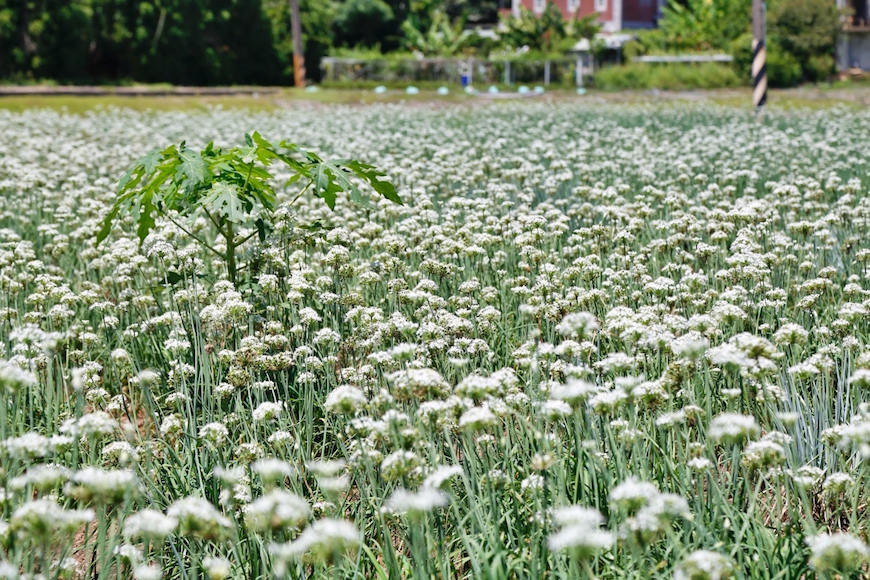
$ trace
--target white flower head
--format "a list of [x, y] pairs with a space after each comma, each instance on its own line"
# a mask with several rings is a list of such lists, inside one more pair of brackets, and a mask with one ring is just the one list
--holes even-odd
[[283, 575], [289, 562], [299, 560], [316, 563], [323, 563], [333, 561], [336, 556], [357, 552], [362, 540], [361, 534], [352, 523], [344, 520], [326, 518], [316, 521], [294, 540], [286, 544], [274, 544], [270, 547], [270, 551], [275, 561], [277, 574]]
[[717, 552], [705, 550], [697, 550], [685, 557], [677, 566], [674, 573], [674, 580], [726, 580], [732, 576], [735, 568], [734, 564], [730, 558]]
[[364, 394], [359, 388], [349, 385], [340, 385], [328, 394], [324, 403], [324, 407], [328, 412], [345, 415], [352, 415], [368, 403]]
[[396, 490], [387, 502], [385, 508], [388, 513], [393, 513], [407, 516], [410, 520], [416, 520], [421, 518], [438, 508], [446, 506], [448, 502], [448, 498], [446, 494], [438, 489], [424, 486], [417, 492], [410, 492], [401, 488]]
[[809, 562], [811, 567], [821, 575], [830, 571], [848, 574], [855, 570], [870, 558], [870, 550], [862, 540], [852, 534], [842, 533], [829, 534], [825, 533], [806, 539], [811, 551]]
[[580, 506], [568, 506], [555, 509], [553, 515], [553, 520], [558, 529], [556, 533], [551, 535], [548, 540], [549, 548], [553, 551], [565, 551], [578, 559], [589, 559], [599, 552], [609, 549], [615, 544], [615, 535], [600, 528], [604, 518], [596, 509]]
[[715, 442], [727, 445], [738, 444], [757, 437], [760, 433], [760, 428], [754, 417], [750, 416], [733, 413], [723, 413], [713, 418], [708, 429], [708, 436], [712, 438]]

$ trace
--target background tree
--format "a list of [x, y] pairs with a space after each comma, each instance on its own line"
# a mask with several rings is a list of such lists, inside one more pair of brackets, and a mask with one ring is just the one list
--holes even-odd
[[338, 6], [335, 19], [335, 40], [337, 46], [355, 47], [359, 46], [368, 47], [380, 45], [384, 50], [388, 50], [398, 45], [400, 34], [401, 21], [397, 19], [391, 7], [383, 0], [347, 0]]
[[[445, 0], [443, 3], [443, 9], [448, 15], [452, 19], [464, 16], [467, 22], [474, 24], [494, 24], [498, 23], [498, 12], [500, 5], [498, 0]], [[502, 8], [510, 8], [511, 4], [509, 0], [502, 0], [501, 5]]]
[[50, 78], [83, 78], [87, 76], [85, 56], [90, 42], [89, 27], [89, 7], [87, 3], [77, 0], [49, 0], [39, 3], [28, 0], [0, 0], [0, 78], [20, 78], [36, 76]]
[[579, 39], [586, 38], [591, 39], [602, 29], [596, 22], [598, 15], [594, 14], [581, 18], [565, 19], [560, 10], [554, 3], [548, 3], [547, 7], [539, 17], [527, 9], [522, 8], [520, 17], [507, 16], [503, 21], [504, 29], [500, 35], [503, 44], [515, 48], [528, 46], [531, 51], [546, 53], [564, 52], [574, 46]]
[[90, 77], [110, 80], [133, 79], [148, 82], [164, 82], [199, 85], [224, 84], [279, 84], [283, 81], [278, 56], [272, 39], [270, 23], [263, 12], [260, 0], [211, 0], [201, 3], [190, 0], [160, 0], [154, 3], [142, 3], [131, 0], [98, 0], [99, 9], [95, 9], [91, 29], [92, 41], [89, 56]]
[[662, 18], [658, 23], [660, 31], [669, 46], [685, 50], [707, 50], [724, 49], [751, 26], [751, 0], [686, 0], [682, 2], [671, 0], [665, 7]]
[[410, 18], [402, 23], [402, 30], [404, 34], [405, 47], [410, 50], [419, 52], [428, 56], [453, 56], [459, 54], [470, 42], [474, 35], [464, 30], [465, 19], [461, 17], [456, 19], [452, 24], [446, 12], [436, 11], [433, 16], [429, 29], [424, 31], [416, 28]]

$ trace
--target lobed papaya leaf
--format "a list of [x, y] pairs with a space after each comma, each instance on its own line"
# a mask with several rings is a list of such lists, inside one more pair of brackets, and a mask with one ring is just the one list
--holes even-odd
[[270, 211], [274, 209], [277, 198], [273, 190], [269, 187], [256, 187], [251, 189], [251, 195], [264, 206], [264, 208]]
[[284, 184], [285, 187], [294, 183], [295, 183], [300, 180], [303, 176], [304, 175], [300, 173], [296, 173], [287, 180]]
[[379, 193], [388, 200], [403, 206], [403, 203], [392, 183], [380, 179], [387, 175], [371, 165], [362, 163], [355, 160], [341, 162], [342, 164], [367, 182]]
[[163, 153], [159, 150], [155, 149], [139, 159], [135, 164], [143, 168], [145, 174], [153, 173], [164, 160]]
[[349, 178], [347, 174], [349, 171], [340, 166], [337, 162], [319, 161], [317, 165], [322, 169], [324, 173], [330, 177], [332, 185], [338, 188], [338, 190], [347, 192], [350, 196], [352, 202], [367, 207], [371, 206], [368, 201], [359, 188]]
[[149, 232], [156, 224], [153, 214], [156, 209], [154, 202], [154, 189], [147, 189], [142, 197], [139, 211], [137, 233], [141, 243], [146, 238]]
[[266, 140], [261, 135], [258, 131], [254, 131], [252, 138], [253, 142], [257, 144], [258, 146], [268, 150], [274, 150], [274, 145]]
[[257, 157], [257, 152], [258, 148], [255, 144], [237, 149], [238, 155], [244, 163], [251, 164]]
[[145, 173], [141, 166], [133, 166], [119, 179], [117, 189], [118, 193], [122, 193], [126, 190], [136, 187], [140, 182]]
[[166, 273], [165, 279], [167, 284], [173, 285], [177, 284], [183, 280], [184, 276], [180, 273], [171, 270]]
[[211, 176], [208, 165], [203, 159], [200, 153], [187, 148], [182, 144], [178, 151], [178, 156], [179, 162], [176, 170], [175, 179], [179, 185], [179, 189], [190, 191], [194, 189], [200, 184], [208, 180]]
[[101, 223], [101, 226], [96, 235], [96, 244], [99, 245], [109, 235], [114, 221], [120, 212], [121, 206], [120, 200], [113, 205], [110, 211]]
[[332, 166], [325, 163], [320, 163], [315, 166], [311, 174], [312, 183], [316, 195], [322, 197], [330, 209], [334, 211], [336, 200], [336, 194], [345, 189], [340, 182]]
[[294, 143], [290, 142], [286, 140], [282, 140], [279, 144], [280, 148], [288, 150], [292, 153], [296, 153], [300, 151], [299, 147]]
[[205, 207], [222, 216], [228, 221], [238, 223], [244, 220], [245, 209], [239, 195], [239, 189], [235, 184], [223, 182], [215, 182], [211, 186], [206, 197], [201, 200], [200, 204]]
[[154, 172], [163, 160], [162, 152], [158, 150], [153, 150], [144, 156], [138, 159], [135, 163], [118, 181], [118, 191], [120, 192], [130, 187], [135, 187], [144, 176]]
[[254, 142], [257, 146], [256, 152], [257, 158], [264, 165], [270, 165], [274, 159], [280, 159], [280, 155], [275, 151], [275, 147], [269, 142], [261, 137], [259, 133], [255, 131], [252, 137]]
[[[197, 152], [187, 147], [185, 142], [150, 152], [139, 159], [118, 181], [118, 197], [96, 233], [97, 245], [108, 236], [115, 221], [123, 212], [136, 217], [138, 238], [142, 241], [156, 224], [155, 216], [170, 210], [190, 214], [201, 208], [207, 208], [216, 213], [222, 221], [241, 222], [258, 206], [268, 210], [274, 210], [277, 198], [271, 183], [273, 175], [265, 168], [277, 160], [289, 167], [293, 174], [285, 183], [286, 187], [304, 178], [310, 180], [315, 193], [334, 211], [338, 192], [346, 191], [352, 202], [367, 206], [367, 198], [349, 176], [356, 175], [386, 199], [401, 204], [401, 200], [392, 184], [384, 178], [386, 174], [367, 164], [356, 161], [325, 161], [315, 153], [303, 150], [293, 143], [281, 141], [278, 147], [256, 132], [245, 135], [244, 147], [222, 150], [210, 142], [203, 151]], [[257, 233], [264, 240], [270, 224], [260, 216], [256, 221]]]

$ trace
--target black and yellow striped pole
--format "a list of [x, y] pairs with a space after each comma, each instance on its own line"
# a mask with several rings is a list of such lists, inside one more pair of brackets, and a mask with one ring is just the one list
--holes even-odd
[[757, 112], [766, 104], [767, 93], [766, 51], [765, 34], [766, 30], [765, 21], [765, 3], [761, 0], [753, 0], [752, 10], [753, 39], [752, 44], [752, 63], [751, 67], [753, 84], [753, 104]]

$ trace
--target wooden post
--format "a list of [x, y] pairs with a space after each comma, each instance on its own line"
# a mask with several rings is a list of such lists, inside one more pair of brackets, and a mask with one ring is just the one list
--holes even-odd
[[753, 32], [752, 51], [752, 62], [751, 66], [753, 86], [753, 105], [757, 111], [766, 104], [767, 90], [766, 56], [765, 35], [766, 31], [765, 20], [765, 4], [763, 0], [753, 0], [752, 7], [752, 28]]
[[299, 0], [289, 0], [291, 11], [291, 29], [293, 44], [293, 53], [294, 83], [297, 88], [305, 88], [305, 69], [304, 56], [302, 44], [302, 36], [299, 6]]

